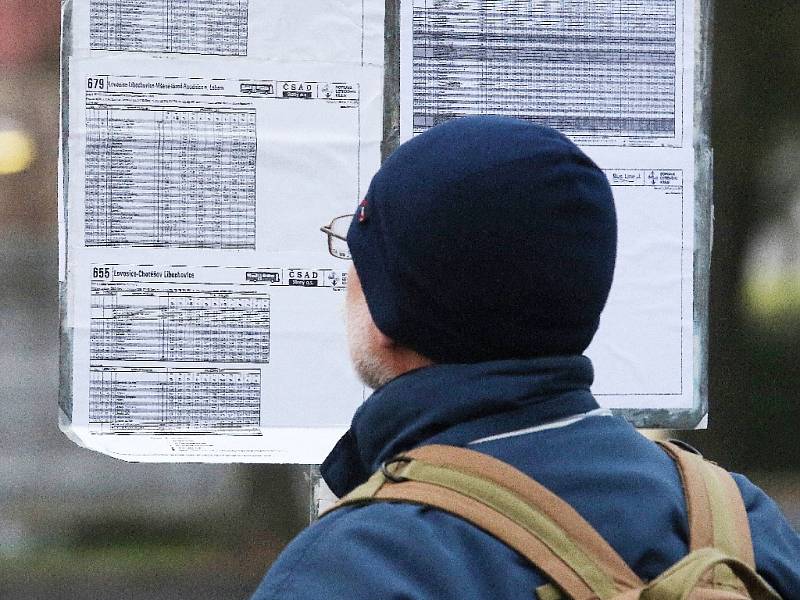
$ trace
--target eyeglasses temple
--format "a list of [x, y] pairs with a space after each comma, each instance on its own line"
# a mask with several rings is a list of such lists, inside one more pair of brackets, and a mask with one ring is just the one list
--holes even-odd
[[320, 231], [338, 239], [346, 242], [347, 241], [346, 237], [340, 235], [336, 233], [331, 230], [330, 226], [322, 226], [321, 228], [320, 226]]

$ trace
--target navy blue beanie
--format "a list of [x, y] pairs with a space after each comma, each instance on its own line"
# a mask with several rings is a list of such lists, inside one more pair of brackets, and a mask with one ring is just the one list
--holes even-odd
[[552, 129], [513, 118], [483, 116], [455, 119], [435, 127], [400, 146], [379, 169], [349, 228], [347, 240], [371, 315], [378, 328], [397, 342], [441, 363], [467, 363], [504, 359], [583, 353], [593, 337], [611, 285], [616, 254], [616, 217], [611, 189], [602, 171], [569, 139]]

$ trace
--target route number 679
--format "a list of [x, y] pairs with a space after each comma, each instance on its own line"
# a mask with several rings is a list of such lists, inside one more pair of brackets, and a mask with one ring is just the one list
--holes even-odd
[[87, 81], [87, 90], [104, 90], [105, 79], [101, 78], [96, 78], [90, 77]]

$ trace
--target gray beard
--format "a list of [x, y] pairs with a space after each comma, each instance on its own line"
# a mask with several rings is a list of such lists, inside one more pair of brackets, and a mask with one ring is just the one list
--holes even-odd
[[398, 374], [387, 362], [386, 358], [381, 355], [381, 348], [374, 339], [375, 327], [365, 302], [356, 306], [349, 306], [345, 312], [347, 338], [351, 361], [355, 371], [361, 381], [367, 386], [373, 389], [377, 389], [395, 378]]
[[360, 352], [356, 353], [351, 352], [351, 358], [354, 369], [360, 380], [367, 386], [373, 389], [376, 389], [386, 384], [397, 376], [388, 366], [382, 363], [380, 359], [362, 348]]

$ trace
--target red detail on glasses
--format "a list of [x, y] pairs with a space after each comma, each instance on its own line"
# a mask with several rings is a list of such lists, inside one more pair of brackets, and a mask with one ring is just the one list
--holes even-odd
[[365, 222], [367, 219], [367, 210], [368, 202], [366, 198], [359, 204], [358, 211], [358, 222], [361, 223]]

